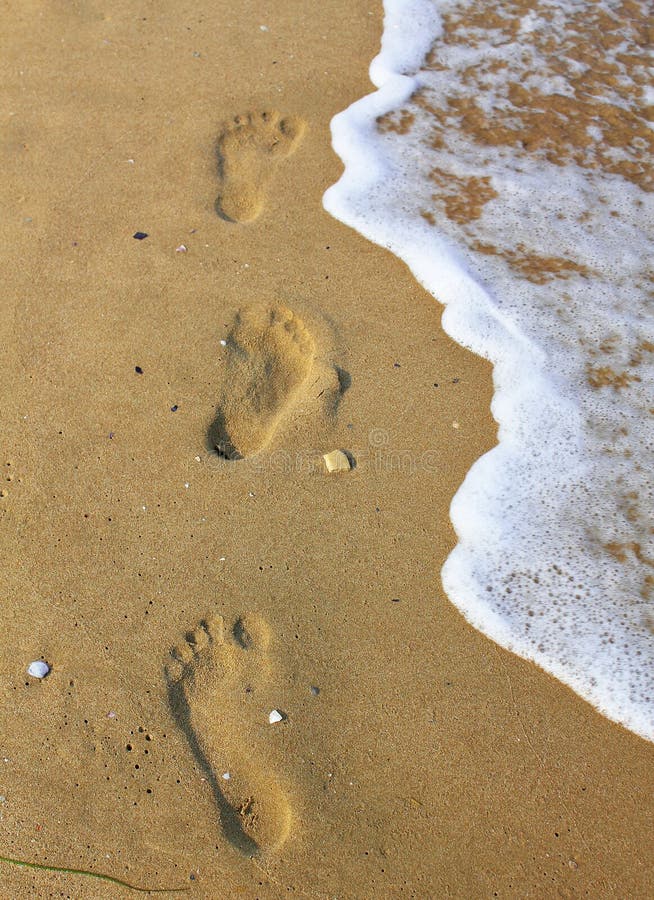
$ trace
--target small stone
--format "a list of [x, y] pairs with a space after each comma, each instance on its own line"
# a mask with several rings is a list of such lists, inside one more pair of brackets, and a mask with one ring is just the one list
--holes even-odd
[[140, 231], [136, 231], [138, 232], [134, 233], [133, 238], [140, 241], [143, 240], [148, 237], [148, 234]]
[[187, 248], [184, 244], [180, 244], [177, 248], [176, 246], [176, 252], [181, 253], [183, 253], [187, 252]]
[[310, 691], [313, 696], [318, 696], [320, 693], [320, 688], [316, 686], [310, 686]]
[[229, 772], [224, 772], [222, 775], [222, 779], [225, 780], [230, 780], [231, 775], [230, 774]]
[[323, 455], [323, 459], [328, 472], [330, 473], [334, 472], [349, 471], [351, 468], [351, 463], [346, 453], [341, 450], [335, 450]]
[[28, 665], [27, 673], [34, 678], [41, 679], [48, 675], [50, 668], [48, 664], [41, 660], [35, 660]]
[[278, 710], [274, 709], [269, 713], [269, 722], [271, 725], [279, 722], [283, 720], [284, 716]]
[[223, 339], [220, 340], [220, 345], [224, 347], [225, 346], [227, 345], [227, 341]]

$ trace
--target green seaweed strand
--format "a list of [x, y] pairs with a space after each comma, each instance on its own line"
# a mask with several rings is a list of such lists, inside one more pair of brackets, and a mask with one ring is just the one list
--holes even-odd
[[41, 864], [8, 857], [0, 855], [0, 862], [4, 862], [10, 864], [37, 870], [89, 877], [115, 884], [129, 889], [136, 892], [145, 893], [171, 893], [191, 890], [188, 886], [173, 888], [149, 888], [139, 887], [128, 882], [112, 876], [101, 873], [85, 870]]

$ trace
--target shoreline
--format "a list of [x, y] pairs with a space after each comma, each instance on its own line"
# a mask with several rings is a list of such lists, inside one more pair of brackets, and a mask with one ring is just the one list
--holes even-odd
[[[332, 120], [333, 145], [346, 169], [322, 200], [329, 213], [404, 261], [418, 282], [445, 308], [441, 324], [450, 338], [492, 363], [498, 444], [476, 461], [452, 501], [449, 513], [459, 540], [440, 573], [447, 596], [471, 624], [500, 645], [547, 670], [609, 718], [646, 740], [654, 739], [650, 663], [654, 650], [647, 606], [652, 578], [647, 552], [652, 527], [646, 501], [651, 438], [648, 388], [651, 377], [646, 261], [649, 257], [647, 148], [652, 152], [640, 65], [646, 9], [612, 10], [600, 5], [585, 20], [581, 12], [536, 4], [523, 19], [501, 2], [492, 9], [487, 26], [474, 0], [448, 8], [414, 0], [387, 0], [382, 49], [369, 68], [375, 89]], [[587, 44], [603, 46], [602, 64], [587, 66]], [[611, 109], [616, 117], [608, 137], [589, 122], [606, 122]], [[620, 164], [607, 149], [607, 141], [623, 153]], [[576, 113], [590, 124], [579, 130]]]
[[[320, 198], [341, 172], [328, 137], [332, 115], [370, 91], [366, 70], [380, 43], [381, 14], [360, 3], [287, 4], [263, 20], [254, 2], [235, 11], [222, 3], [165, 5], [154, 19], [146, 6], [117, 3], [109, 19], [96, 7], [42, 9], [38, 26], [16, 6], [4, 29], [13, 46], [4, 72], [13, 115], [4, 152], [9, 213], [3, 225], [12, 309], [3, 322], [5, 455], [12, 477], [3, 505], [5, 626], [0, 645], [3, 697], [2, 855], [101, 872], [144, 886], [186, 883], [194, 896], [279, 897], [289, 889], [300, 896], [509, 896], [552, 893], [645, 896], [651, 873], [647, 850], [652, 746], [609, 722], [546, 673], [502, 650], [468, 626], [442, 594], [439, 572], [455, 541], [448, 505], [471, 465], [495, 441], [490, 365], [450, 341], [440, 328], [441, 310], [398, 260], [328, 216]], [[171, 708], [164, 672], [171, 650], [210, 610], [224, 617], [228, 632], [248, 614], [268, 623], [266, 660], [247, 669], [261, 713], [280, 708], [288, 718], [272, 727], [235, 703], [242, 671], [238, 643], [217, 691], [216, 755], [256, 766], [257, 790], [269, 773], [293, 810], [291, 831], [282, 846], [252, 861], [229, 845], [207, 776]], [[367, 464], [337, 476], [220, 461], [208, 453], [207, 441], [225, 379], [236, 315], [254, 303], [281, 304], [302, 319], [316, 346], [311, 372], [262, 453], [263, 460], [343, 448], [362, 459], [378, 447], [423, 463], [412, 471]], [[301, 145], [273, 171], [257, 221], [235, 226], [218, 218], [215, 145], [223, 120], [269, 107], [308, 122]], [[116, 896], [116, 888], [52, 873], [23, 872], [0, 864], [10, 896]], [[350, 378], [331, 417], [318, 394], [338, 367]], [[25, 666], [43, 653], [53, 670], [43, 682], [26, 684]]]

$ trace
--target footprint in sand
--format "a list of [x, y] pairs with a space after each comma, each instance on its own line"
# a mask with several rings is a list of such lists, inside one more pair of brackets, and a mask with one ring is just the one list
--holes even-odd
[[267, 185], [279, 161], [289, 156], [298, 146], [306, 127], [305, 122], [298, 117], [281, 117], [277, 111], [240, 115], [223, 127], [217, 142], [218, 165], [221, 190], [215, 206], [220, 216], [233, 222], [243, 223], [255, 220], [263, 208]]
[[249, 457], [260, 450], [268, 443], [281, 419], [293, 404], [312, 367], [316, 350], [313, 338], [300, 319], [289, 309], [279, 304], [268, 307], [253, 306], [239, 312], [226, 341], [227, 357], [223, 393], [219, 400], [216, 415], [208, 433], [208, 446], [224, 458], [233, 460]]
[[279, 848], [288, 835], [291, 825], [291, 810], [286, 796], [274, 775], [266, 770], [266, 736], [260, 729], [271, 729], [259, 692], [270, 680], [267, 650], [270, 634], [266, 623], [254, 616], [240, 617], [226, 635], [222, 616], [204, 619], [172, 653], [166, 671], [171, 707], [212, 787], [225, 836], [239, 851], [250, 857]]

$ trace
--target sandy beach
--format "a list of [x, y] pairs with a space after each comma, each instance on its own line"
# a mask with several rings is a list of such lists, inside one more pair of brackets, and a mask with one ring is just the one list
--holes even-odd
[[[380, 3], [137, 2], [10, 2], [5, 5], [2, 33], [4, 307], [0, 323], [2, 366], [2, 627], [0, 631], [0, 897], [136, 897], [133, 888], [206, 898], [648, 897], [652, 885], [653, 746], [602, 716], [552, 676], [502, 649], [469, 626], [443, 593], [439, 571], [456, 542], [448, 507], [471, 465], [496, 442], [491, 365], [451, 341], [440, 327], [442, 309], [398, 259], [327, 215], [321, 197], [343, 171], [330, 143], [330, 119], [371, 89], [367, 67], [379, 48], [383, 11]], [[356, 465], [328, 475], [321, 456], [340, 447]], [[41, 682], [26, 675], [27, 664], [42, 657], [52, 669]]]

